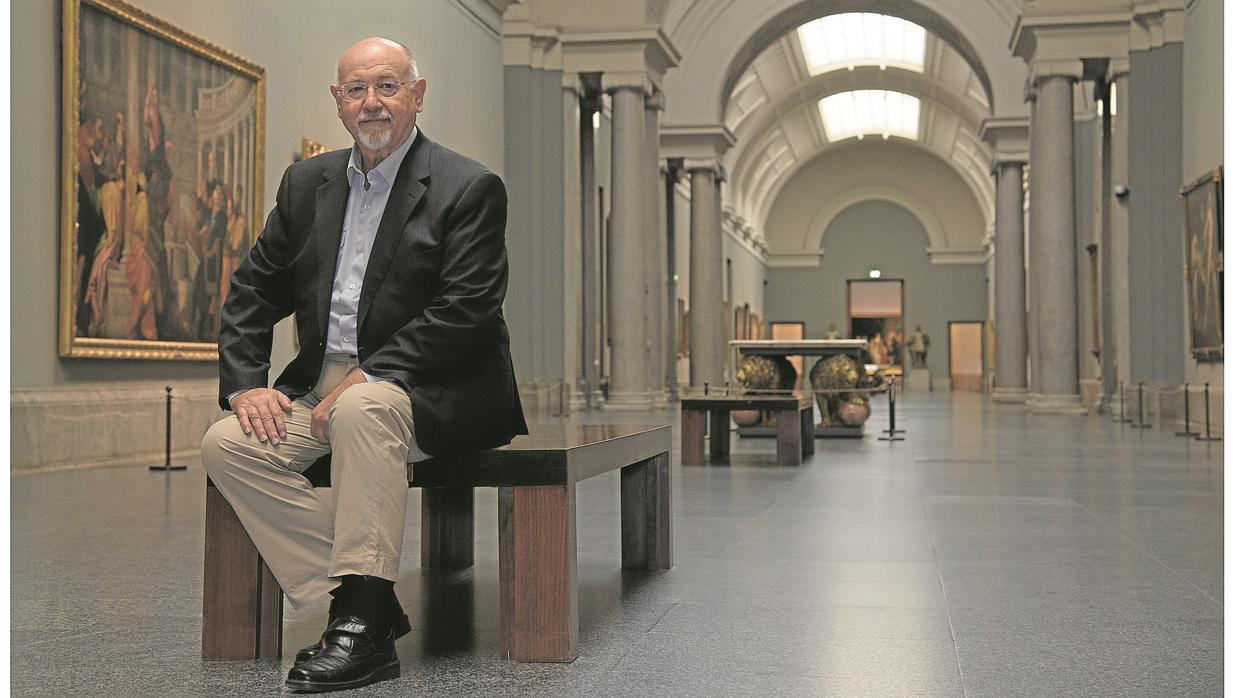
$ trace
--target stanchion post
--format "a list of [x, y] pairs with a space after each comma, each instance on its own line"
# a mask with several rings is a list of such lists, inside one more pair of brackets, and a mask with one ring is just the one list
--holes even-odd
[[161, 466], [150, 466], [148, 470], [155, 471], [162, 471], [166, 472], [187, 470], [187, 466], [181, 465], [172, 465], [171, 460], [171, 424], [172, 402], [172, 387], [169, 385], [165, 387], [166, 391], [166, 408], [165, 412], [166, 416], [165, 433], [165, 463]]
[[903, 432], [895, 429], [895, 410], [894, 393], [892, 389], [892, 384], [890, 381], [887, 386], [887, 390], [889, 401], [889, 428], [883, 432], [887, 436], [880, 436], [877, 440], [884, 441], [904, 441], [903, 437], [896, 435]]
[[1176, 436], [1199, 436], [1198, 432], [1191, 431], [1190, 424], [1190, 412], [1189, 383], [1184, 383], [1184, 430], [1175, 432]]
[[1130, 424], [1134, 428], [1143, 429], [1147, 429], [1151, 428], [1151, 425], [1145, 423], [1143, 392], [1144, 382], [1138, 382], [1138, 414], [1134, 421]]
[[1120, 423], [1128, 423], [1125, 412], [1125, 394], [1126, 394], [1124, 382], [1120, 380], [1119, 384], [1120, 406]]
[[1211, 436], [1211, 427], [1209, 401], [1209, 382], [1203, 384], [1203, 394], [1205, 425], [1205, 434], [1196, 436], [1195, 439], [1201, 441], [1221, 441], [1222, 437]]

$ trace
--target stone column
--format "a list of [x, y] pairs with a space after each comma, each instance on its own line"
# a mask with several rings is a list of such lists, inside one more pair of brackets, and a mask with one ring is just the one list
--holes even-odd
[[689, 325], [690, 361], [689, 396], [700, 392], [703, 383], [708, 381], [717, 386], [722, 386], [724, 371], [722, 312], [723, 287], [721, 213], [717, 182], [718, 164], [714, 161], [686, 160], [685, 165], [691, 176], [690, 271]]
[[666, 402], [667, 396], [663, 383], [664, 373], [664, 314], [666, 306], [667, 284], [664, 261], [667, 257], [666, 239], [662, 229], [662, 210], [660, 206], [662, 183], [659, 158], [659, 114], [664, 102], [662, 93], [657, 93], [646, 101], [644, 154], [642, 183], [644, 198], [644, 228], [647, 244], [647, 263], [643, 266], [646, 273], [646, 296], [647, 384], [656, 403]]
[[662, 191], [660, 197], [660, 210], [663, 214], [663, 231], [665, 239], [664, 282], [666, 290], [664, 316], [664, 374], [663, 383], [669, 400], [677, 400], [679, 391], [678, 370], [679, 339], [678, 332], [678, 312], [676, 282], [676, 237], [675, 210], [676, 188], [682, 171], [680, 160], [666, 159], [660, 171]]
[[610, 88], [612, 111], [612, 177], [611, 222], [608, 250], [612, 272], [609, 276], [610, 339], [611, 343], [608, 407], [646, 409], [651, 402], [646, 361], [646, 311], [647, 245], [644, 174], [645, 89], [639, 85], [617, 85]]
[[1030, 114], [1029, 147], [1029, 159], [1027, 174], [1028, 199], [1026, 248], [1026, 268], [1027, 336], [1026, 349], [1028, 361], [1028, 395], [1030, 399], [1040, 393], [1041, 372], [1036, 347], [1038, 313], [1037, 308], [1037, 296], [1034, 292], [1038, 270], [1034, 264], [1035, 253], [1040, 237], [1033, 233], [1038, 229], [1037, 216], [1037, 209], [1034, 203], [1037, 194], [1034, 183], [1041, 171], [1038, 156], [1038, 143], [1035, 138], [1037, 127], [1037, 110], [1036, 93], [1030, 88], [1029, 95]]
[[565, 73], [562, 80], [563, 129], [564, 263], [564, 333], [563, 390], [567, 391], [567, 403], [571, 409], [579, 409], [585, 406], [582, 369], [584, 324], [583, 303], [584, 288], [583, 263], [583, 225], [581, 154], [581, 85], [579, 77], [573, 73]]
[[1031, 252], [1036, 270], [1033, 292], [1036, 296], [1037, 326], [1036, 346], [1040, 377], [1037, 394], [1031, 397], [1030, 407], [1034, 412], [1083, 414], [1085, 409], [1080, 400], [1079, 361], [1078, 292], [1074, 192], [1073, 86], [1080, 73], [1080, 63], [1076, 62], [1074, 75], [1064, 66], [1035, 76], [1037, 118], [1033, 135], [1038, 147], [1034, 187], [1037, 226], [1032, 233], [1037, 243]]
[[587, 408], [601, 404], [600, 378], [601, 362], [601, 253], [598, 223], [598, 200], [596, 178], [594, 116], [601, 108], [597, 74], [581, 75], [583, 92], [579, 108], [579, 138], [581, 195], [582, 275], [582, 371], [583, 395]]
[[1111, 119], [1110, 140], [1110, 189], [1103, 194], [1109, 201], [1109, 224], [1104, 231], [1103, 255], [1102, 260], [1104, 283], [1108, 283], [1110, 300], [1109, 310], [1104, 309], [1104, 344], [1110, 348], [1107, 352], [1113, 362], [1115, 392], [1108, 390], [1109, 405], [1112, 412], [1118, 415], [1118, 382], [1130, 383], [1129, 249], [1128, 198], [1114, 195], [1114, 187], [1127, 187], [1129, 179], [1128, 138], [1129, 82], [1128, 59], [1112, 59], [1110, 66], [1116, 113]]
[[1004, 161], [996, 164], [995, 267], [995, 315], [996, 333], [995, 380], [992, 399], [997, 402], [1024, 402], [1027, 394], [1026, 357], [1027, 347], [1025, 306], [1024, 201], [1023, 173], [1024, 163], [1017, 161]]

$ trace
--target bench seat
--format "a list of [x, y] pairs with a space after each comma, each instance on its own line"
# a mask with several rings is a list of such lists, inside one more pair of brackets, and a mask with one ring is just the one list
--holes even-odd
[[740, 395], [686, 396], [681, 398], [682, 424], [682, 463], [686, 465], [701, 465], [705, 463], [704, 445], [707, 415], [710, 419], [710, 459], [712, 463], [728, 463], [730, 449], [730, 413], [739, 410], [753, 410], [776, 413], [776, 460], [780, 465], [791, 466], [801, 465], [804, 458], [814, 453], [813, 399], [806, 395]]
[[[462, 569], [473, 565], [475, 487], [495, 487], [499, 489], [501, 656], [518, 661], [571, 662], [578, 656], [578, 605], [576, 579], [575, 485], [582, 480], [617, 469], [621, 471], [622, 565], [627, 568], [664, 569], [672, 568], [669, 457], [672, 433], [668, 425], [560, 425], [532, 427], [530, 436], [517, 436], [511, 444], [497, 449], [432, 459], [410, 466], [409, 486], [422, 488], [421, 562], [425, 568]], [[202, 657], [216, 659], [280, 658], [283, 595], [227, 501], [208, 479], [204, 563]], [[323, 458], [304, 473], [315, 486], [328, 486], [329, 457]]]

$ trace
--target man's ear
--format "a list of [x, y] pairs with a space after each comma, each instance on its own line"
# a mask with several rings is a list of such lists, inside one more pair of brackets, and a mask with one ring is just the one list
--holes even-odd
[[412, 87], [414, 101], [417, 113], [421, 113], [423, 109], [423, 102], [426, 89], [427, 83], [425, 78], [419, 78]]
[[340, 85], [329, 85], [329, 93], [331, 94], [337, 108], [338, 115], [340, 113], [343, 107], [343, 102], [340, 96]]

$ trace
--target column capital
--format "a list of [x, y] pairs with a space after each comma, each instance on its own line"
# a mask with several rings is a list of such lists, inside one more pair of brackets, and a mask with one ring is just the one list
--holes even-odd
[[580, 77], [578, 73], [565, 72], [562, 77], [561, 86], [564, 91], [572, 92], [579, 97], [584, 96], [585, 92], [581, 83]]
[[602, 74], [601, 87], [603, 92], [610, 94], [623, 89], [629, 89], [640, 90], [644, 96], [648, 97], [654, 93], [654, 84], [646, 73], [642, 71], [626, 71], [624, 72], [607, 72]]
[[990, 164], [990, 170], [991, 174], [998, 174], [1001, 168], [1010, 167], [1022, 167], [1028, 164], [1028, 157], [1027, 153], [1022, 155], [1010, 154], [1002, 154], [996, 153], [992, 158]]
[[691, 174], [702, 172], [709, 172], [716, 181], [722, 181], [724, 172], [721, 164], [717, 159], [711, 158], [685, 158], [683, 162], [683, 169]]
[[1057, 77], [1066, 77], [1076, 81], [1082, 79], [1084, 70], [1083, 61], [1076, 59], [1066, 60], [1034, 60], [1029, 63], [1030, 78], [1035, 90], [1040, 83], [1047, 79]]
[[1029, 116], [1024, 115], [1004, 117], [988, 117], [984, 119], [978, 133], [984, 141], [992, 146], [994, 157], [992, 164], [992, 172], [995, 165], [1001, 163], [1025, 164], [1028, 160], [1029, 140]]
[[697, 160], [710, 159], [719, 163], [725, 153], [736, 144], [735, 136], [724, 124], [678, 125], [663, 124], [660, 129], [660, 154], [664, 157], [681, 158]]

